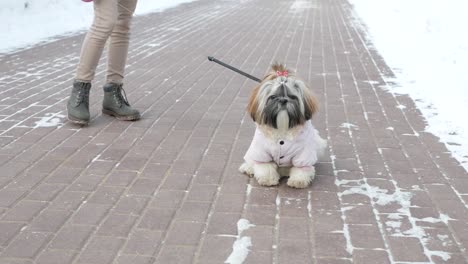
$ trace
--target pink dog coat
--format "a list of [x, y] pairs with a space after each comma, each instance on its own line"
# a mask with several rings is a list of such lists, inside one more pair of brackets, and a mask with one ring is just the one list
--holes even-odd
[[245, 161], [250, 164], [254, 162], [260, 163], [275, 162], [280, 167], [309, 167], [314, 165], [317, 161], [317, 151], [322, 147], [316, 139], [320, 137], [309, 119], [304, 125], [303, 129], [297, 135], [293, 140], [281, 139], [275, 142], [271, 139], [266, 137], [261, 130], [257, 126], [254, 137], [248, 150], [244, 157]]

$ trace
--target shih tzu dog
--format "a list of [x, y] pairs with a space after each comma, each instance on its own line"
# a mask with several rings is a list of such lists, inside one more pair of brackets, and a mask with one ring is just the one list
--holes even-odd
[[283, 64], [273, 64], [272, 70], [252, 92], [247, 109], [256, 125], [255, 135], [247, 152], [244, 157], [245, 162], [238, 168], [241, 172], [254, 177], [260, 185], [269, 186], [278, 185], [281, 176], [290, 176], [286, 185], [296, 188], [306, 188], [315, 177], [315, 170], [313, 166], [325, 149], [327, 142], [321, 138], [311, 122], [311, 118], [318, 109], [318, 102], [303, 82], [295, 77]]

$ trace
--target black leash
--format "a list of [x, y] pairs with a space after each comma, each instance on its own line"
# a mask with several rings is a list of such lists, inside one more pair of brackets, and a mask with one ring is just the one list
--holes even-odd
[[261, 80], [251, 75], [240, 70], [225, 63], [220, 61], [214, 57], [208, 56], [208, 60], [211, 61], [215, 62], [227, 68], [240, 74], [253, 80], [257, 82], [261, 82]]

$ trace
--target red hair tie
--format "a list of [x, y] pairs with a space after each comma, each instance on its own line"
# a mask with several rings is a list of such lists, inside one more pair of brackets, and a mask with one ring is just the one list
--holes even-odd
[[276, 74], [279, 78], [279, 76], [288, 77], [288, 71], [286, 70], [284, 71], [276, 71]]

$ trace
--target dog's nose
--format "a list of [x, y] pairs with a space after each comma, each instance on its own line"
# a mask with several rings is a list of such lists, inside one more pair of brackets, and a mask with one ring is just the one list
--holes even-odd
[[289, 101], [285, 98], [280, 98], [279, 101], [283, 106], [285, 104]]

